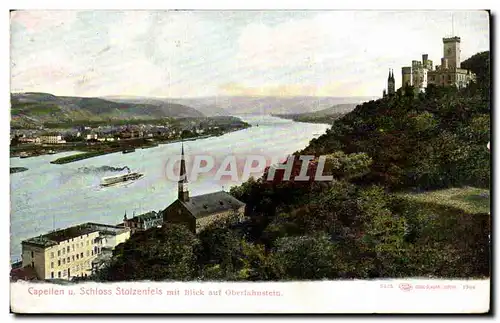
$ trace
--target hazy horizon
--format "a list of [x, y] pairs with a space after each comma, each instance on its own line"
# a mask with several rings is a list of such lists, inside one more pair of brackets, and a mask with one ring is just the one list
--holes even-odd
[[479, 52], [489, 50], [490, 37], [488, 12], [483, 10], [459, 11], [420, 10], [378, 11], [177, 11], [129, 10], [64, 11], [20, 10], [11, 12], [11, 92], [40, 92], [63, 96], [97, 97], [124, 96], [167, 98], [192, 98], [222, 96], [283, 97], [380, 97], [385, 86], [389, 69], [394, 68], [397, 88], [401, 85], [401, 67], [411, 65], [411, 60], [420, 60], [424, 53], [438, 65], [442, 56], [442, 38], [453, 34], [461, 37], [462, 61]]

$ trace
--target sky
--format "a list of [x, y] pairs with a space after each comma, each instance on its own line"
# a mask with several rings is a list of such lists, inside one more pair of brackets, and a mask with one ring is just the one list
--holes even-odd
[[220, 95], [285, 96], [380, 96], [386, 85], [389, 68], [394, 69], [397, 89], [401, 84], [401, 67], [411, 65], [411, 60], [421, 60], [423, 54], [428, 54], [434, 65], [439, 64], [443, 53], [442, 38], [453, 34], [461, 37], [462, 61], [478, 52], [489, 50], [489, 17], [486, 11], [346, 11], [106, 11], [34, 11], [16, 11], [11, 13], [11, 92], [45, 92], [57, 95], [96, 97], [101, 96], [195, 97]]

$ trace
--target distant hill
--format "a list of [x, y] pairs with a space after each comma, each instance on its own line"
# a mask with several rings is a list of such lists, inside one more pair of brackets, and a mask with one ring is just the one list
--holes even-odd
[[355, 109], [358, 104], [354, 103], [349, 103], [345, 104], [339, 104], [328, 108], [313, 112], [298, 114], [303, 116], [320, 117], [335, 115], [340, 114], [345, 114], [350, 112]]
[[47, 122], [69, 122], [79, 120], [97, 120], [143, 119], [169, 117], [204, 117], [202, 113], [190, 107], [179, 104], [166, 102], [159, 104], [154, 104], [127, 102], [116, 102], [99, 98], [74, 97], [58, 96], [46, 93], [11, 93], [11, 123], [14, 125], [38, 125]]
[[328, 108], [313, 112], [290, 114], [274, 114], [272, 115], [281, 118], [290, 119], [299, 122], [322, 123], [326, 124], [330, 124], [334, 122], [346, 114], [354, 110], [358, 105], [354, 103], [350, 103], [346, 104], [339, 104]]
[[376, 99], [373, 97], [319, 97], [307, 96], [285, 97], [278, 97], [264, 96], [260, 97], [242, 96], [212, 96], [210, 97], [188, 98], [167, 98], [163, 99], [157, 98], [144, 98], [106, 97], [107, 100], [123, 102], [135, 102], [153, 104], [159, 104], [163, 102], [167, 102], [181, 104], [189, 106], [208, 116], [236, 115], [255, 114], [293, 114], [314, 112], [339, 105], [348, 104], [357, 104]]

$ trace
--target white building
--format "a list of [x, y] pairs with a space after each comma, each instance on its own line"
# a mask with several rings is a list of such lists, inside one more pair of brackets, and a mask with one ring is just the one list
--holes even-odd
[[91, 274], [92, 270], [92, 263], [102, 251], [103, 247], [102, 241], [109, 238], [114, 244], [126, 241], [130, 236], [130, 229], [126, 228], [93, 223], [83, 224], [51, 232], [47, 234], [22, 241], [22, 267], [32, 267], [36, 273], [37, 278], [42, 280], [49, 279], [65, 279], [69, 280], [74, 277], [85, 277]]
[[43, 144], [57, 144], [66, 143], [66, 141], [62, 139], [62, 136], [60, 135], [47, 135], [43, 136], [40, 136], [40, 142]]

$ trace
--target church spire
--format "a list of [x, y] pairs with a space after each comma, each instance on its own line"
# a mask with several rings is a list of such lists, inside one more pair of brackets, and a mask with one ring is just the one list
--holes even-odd
[[395, 92], [395, 81], [394, 76], [393, 69], [389, 69], [389, 75], [387, 85], [387, 94], [390, 95], [394, 94]]
[[181, 154], [180, 169], [178, 185], [178, 199], [182, 201], [188, 201], [189, 199], [189, 194], [187, 186], [188, 181], [187, 180], [187, 175], [185, 161], [183, 142], [181, 144]]

